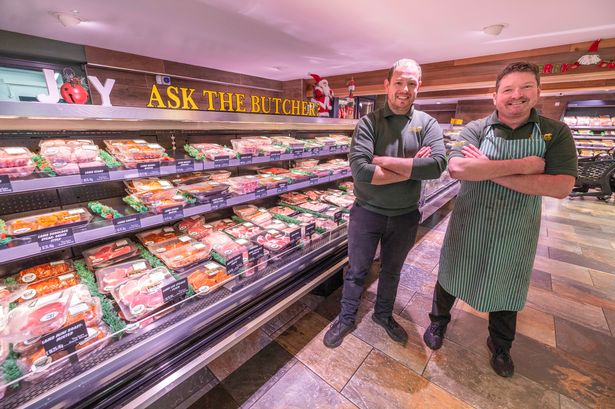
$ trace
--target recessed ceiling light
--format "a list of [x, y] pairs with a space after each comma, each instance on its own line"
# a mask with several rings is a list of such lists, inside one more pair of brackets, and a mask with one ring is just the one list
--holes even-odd
[[495, 36], [499, 35], [502, 31], [507, 25], [505, 24], [495, 24], [482, 28], [482, 32], [486, 34]]
[[76, 16], [73, 15], [68, 13], [56, 12], [58, 13], [53, 13], [53, 14], [60, 22], [63, 26], [68, 27], [72, 27], [80, 24], [83, 20], [82, 20]]

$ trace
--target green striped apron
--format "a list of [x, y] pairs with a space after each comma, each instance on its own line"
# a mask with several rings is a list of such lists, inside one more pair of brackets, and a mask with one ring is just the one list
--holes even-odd
[[[454, 207], [445, 237], [440, 257], [438, 279], [442, 287], [451, 294], [463, 300], [478, 311], [520, 311], [525, 304], [539, 236], [541, 213], [541, 196], [533, 196], [517, 192], [490, 181], [471, 182], [462, 180], [460, 191]], [[492, 125], [487, 130], [486, 134], [479, 149], [492, 160], [516, 159], [533, 155], [543, 157], [545, 153], [545, 143], [537, 122], [529, 139], [510, 140], [495, 137]]]

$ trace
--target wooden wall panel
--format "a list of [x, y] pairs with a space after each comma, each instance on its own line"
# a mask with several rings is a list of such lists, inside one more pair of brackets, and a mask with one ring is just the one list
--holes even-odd
[[151, 72], [155, 72], [164, 73], [164, 64], [162, 60], [111, 50], [104, 49], [96, 47], [85, 46], [86, 59], [88, 64], [98, 64], [113, 67], [119, 67], [137, 70], [141, 70]]

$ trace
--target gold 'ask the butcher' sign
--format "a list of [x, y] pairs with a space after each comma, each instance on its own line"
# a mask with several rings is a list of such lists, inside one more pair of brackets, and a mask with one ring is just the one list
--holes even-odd
[[[216, 111], [225, 112], [254, 113], [302, 116], [318, 116], [318, 108], [315, 103], [308, 101], [285, 99], [277, 97], [252, 95], [247, 99], [245, 94], [239, 93], [216, 91], [203, 89], [201, 93], [197, 93], [196, 89], [183, 87], [169, 86], [165, 89], [160, 89], [154, 84], [151, 89], [149, 101], [146, 107], [153, 108]], [[199, 105], [207, 107], [202, 109]]]

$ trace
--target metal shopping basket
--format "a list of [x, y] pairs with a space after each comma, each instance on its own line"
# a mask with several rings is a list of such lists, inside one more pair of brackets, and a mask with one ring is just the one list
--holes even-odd
[[578, 175], [575, 183], [575, 187], [568, 197], [579, 197], [592, 196], [596, 197], [600, 200], [608, 200], [615, 189], [615, 159], [614, 150], [612, 149], [605, 153], [588, 158], [579, 159], [578, 164]]

